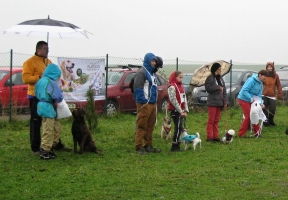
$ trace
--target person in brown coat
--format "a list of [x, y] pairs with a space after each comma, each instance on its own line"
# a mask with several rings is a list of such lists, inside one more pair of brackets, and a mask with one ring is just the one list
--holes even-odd
[[[274, 63], [275, 62], [267, 62], [266, 67], [268, 74], [265, 81], [263, 83], [263, 94], [262, 92], [263, 99], [262, 97], [265, 107], [263, 111], [266, 116], [268, 120], [268, 121], [263, 123], [265, 127], [266, 126], [276, 126], [275, 121], [274, 123], [274, 118], [276, 110], [276, 93], [277, 95], [277, 97], [280, 101], [282, 98], [282, 88], [278, 74], [275, 72]], [[276, 88], [278, 92], [277, 93], [276, 92]]]

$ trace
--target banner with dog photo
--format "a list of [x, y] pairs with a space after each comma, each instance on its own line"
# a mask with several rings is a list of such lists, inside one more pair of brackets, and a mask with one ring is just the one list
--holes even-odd
[[105, 59], [86, 59], [68, 58], [58, 57], [58, 64], [62, 71], [61, 78], [61, 85], [60, 87], [63, 92], [64, 98], [67, 102], [86, 101], [86, 94], [88, 89], [91, 88], [93, 92], [94, 96], [94, 100], [101, 100], [105, 99]]

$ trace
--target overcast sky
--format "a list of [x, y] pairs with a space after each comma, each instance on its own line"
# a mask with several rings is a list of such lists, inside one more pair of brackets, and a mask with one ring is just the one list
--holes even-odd
[[40, 40], [45, 40], [47, 38], [31, 37], [3, 34], [3, 31], [23, 21], [46, 18], [50, 15], [51, 19], [69, 22], [92, 33], [88, 39], [69, 39], [49, 38], [49, 45], [50, 50], [49, 55], [54, 56], [74, 56], [81, 57], [104, 56], [109, 53], [109, 56], [132, 58], [143, 58], [147, 52], [151, 52], [165, 59], [175, 59], [206, 62], [221, 59], [229, 61], [244, 63], [256, 63], [263, 64], [269, 61], [273, 61], [277, 64], [288, 64], [288, 1], [282, 0], [151, 0], [48, 0], [1, 0], [0, 15], [0, 28], [2, 32], [0, 36], [0, 53], [7, 52], [11, 49], [18, 53], [33, 54], [35, 50], [35, 44]]

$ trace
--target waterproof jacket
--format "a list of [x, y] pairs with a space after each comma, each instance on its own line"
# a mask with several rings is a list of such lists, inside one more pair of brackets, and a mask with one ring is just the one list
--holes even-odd
[[146, 104], [147, 103], [151, 103], [153, 104], [157, 102], [157, 98], [158, 96], [156, 76], [154, 72], [154, 68], [150, 64], [152, 60], [153, 59], [157, 60], [157, 59], [155, 55], [151, 53], [147, 53], [144, 58], [143, 67], [140, 68], [137, 72], [134, 79], [134, 86], [133, 84], [134, 95], [136, 103]]
[[55, 118], [56, 116], [56, 112], [54, 106], [54, 102], [60, 103], [63, 99], [62, 91], [60, 89], [55, 80], [56, 80], [60, 77], [61, 73], [60, 69], [57, 65], [53, 64], [49, 64], [45, 70], [41, 79], [36, 83], [35, 90], [36, 96], [39, 100], [38, 104], [37, 105], [37, 112], [39, 116], [49, 118]]
[[[278, 74], [275, 72], [274, 63], [268, 62], [266, 65], [266, 69], [268, 72], [268, 75], [263, 83], [263, 91], [262, 95], [269, 97], [276, 97], [276, 87], [278, 91], [278, 92], [277, 96], [280, 101], [282, 98], [282, 88], [280, 80]], [[272, 71], [268, 71], [267, 67], [270, 66], [272, 67]]]
[[252, 103], [253, 97], [254, 96], [258, 96], [262, 103], [262, 95], [263, 85], [261, 81], [259, 80], [258, 75], [259, 74], [253, 74], [252, 77], [248, 78], [243, 86], [240, 91], [237, 98], [241, 99], [242, 100], [247, 102]]
[[36, 83], [41, 77], [47, 65], [51, 63], [52, 62], [48, 59], [44, 57], [41, 57], [35, 54], [35, 55], [30, 58], [26, 61], [24, 62], [22, 72], [22, 79], [25, 84], [28, 84], [28, 90], [27, 94], [31, 96], [35, 96], [35, 93], [34, 88]]
[[217, 84], [217, 81], [215, 77], [211, 74], [206, 78], [205, 85], [205, 90], [206, 90], [208, 94], [207, 101], [207, 106], [212, 106], [223, 107], [225, 103], [226, 104], [228, 105], [227, 93], [225, 85], [225, 83], [222, 77], [220, 77], [220, 80], [223, 87], [223, 91], [224, 92], [220, 93], [220, 85]]

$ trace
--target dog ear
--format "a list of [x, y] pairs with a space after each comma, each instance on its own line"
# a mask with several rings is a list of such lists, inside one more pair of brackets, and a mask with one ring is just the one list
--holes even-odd
[[73, 109], [72, 112], [73, 117], [77, 117], [77, 109]]

